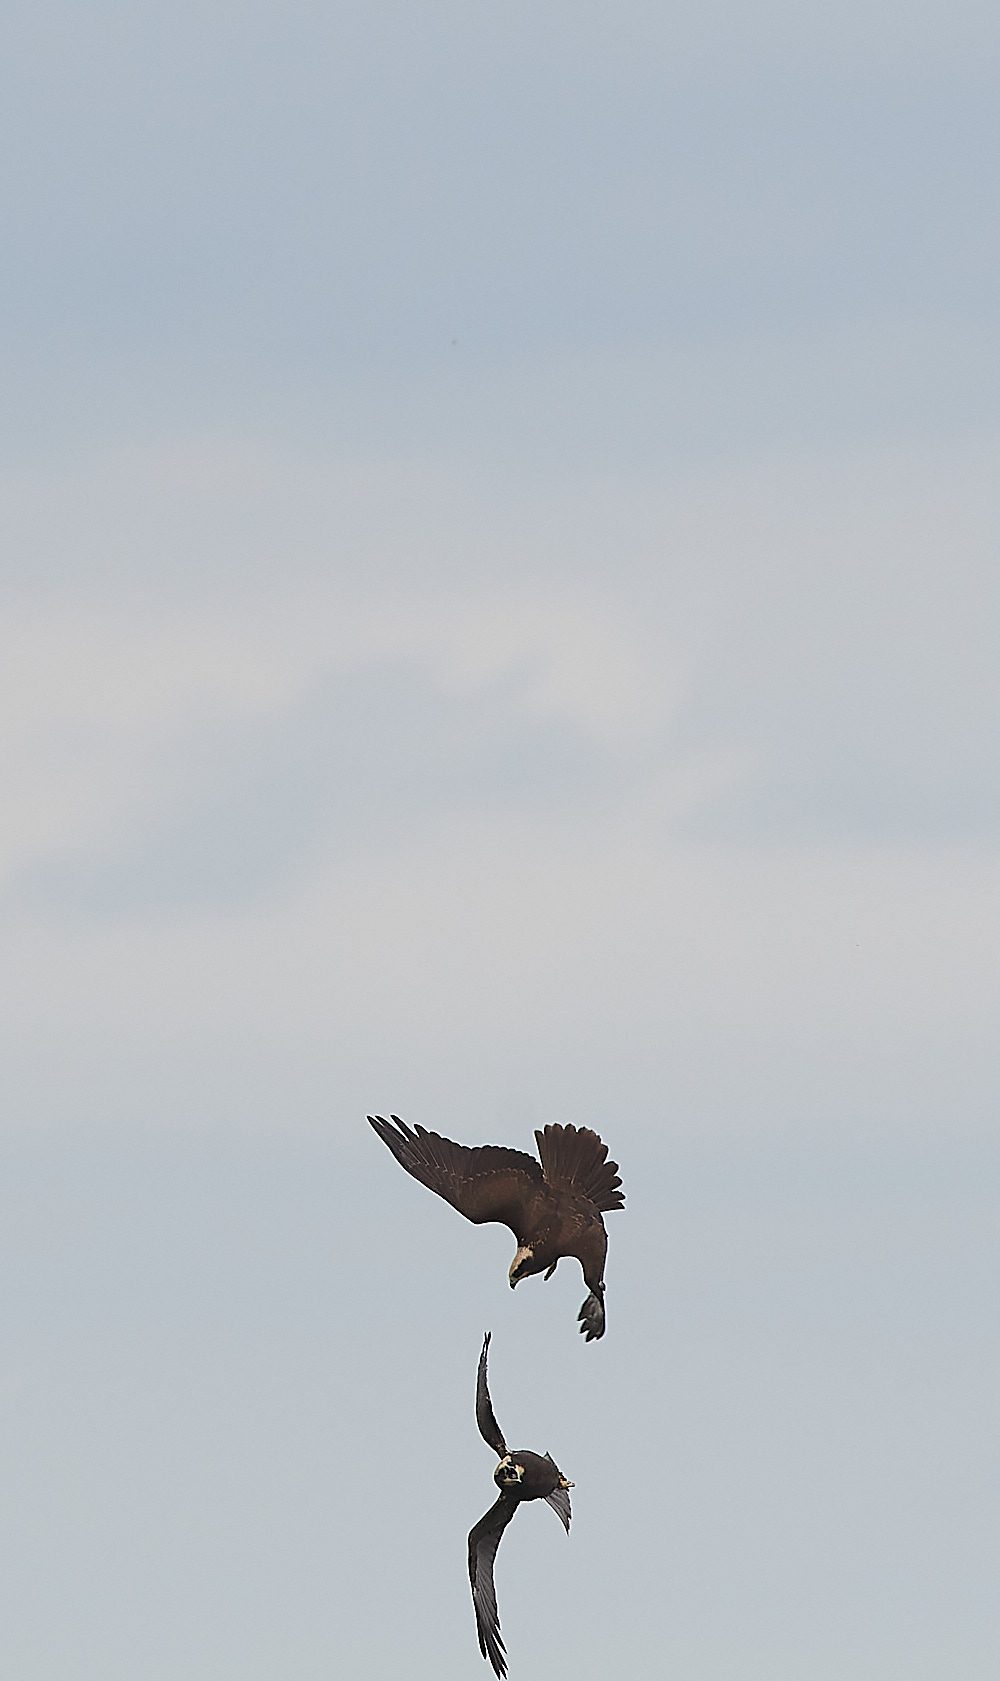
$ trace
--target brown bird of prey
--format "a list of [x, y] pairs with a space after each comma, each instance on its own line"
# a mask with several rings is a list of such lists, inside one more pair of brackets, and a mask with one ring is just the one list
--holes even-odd
[[369, 1122], [399, 1162], [413, 1176], [475, 1223], [498, 1222], [509, 1226], [519, 1244], [508, 1274], [512, 1290], [526, 1276], [541, 1273], [550, 1278], [562, 1256], [579, 1259], [589, 1294], [580, 1311], [581, 1331], [588, 1342], [603, 1336], [605, 1328], [604, 1281], [607, 1235], [600, 1213], [625, 1207], [617, 1163], [607, 1160], [608, 1148], [591, 1129], [551, 1124], [535, 1133], [540, 1161], [518, 1150], [490, 1145], [469, 1149], [418, 1125], [412, 1130], [397, 1117], [368, 1116]]
[[505, 1528], [522, 1502], [543, 1498], [554, 1508], [568, 1534], [572, 1515], [568, 1490], [575, 1485], [564, 1477], [548, 1453], [543, 1457], [529, 1451], [509, 1451], [494, 1416], [487, 1383], [487, 1353], [491, 1335], [487, 1332], [480, 1357], [477, 1382], [476, 1415], [479, 1431], [500, 1460], [493, 1477], [500, 1489], [499, 1499], [473, 1528], [468, 1537], [470, 1579], [480, 1647], [483, 1658], [488, 1658], [498, 1679], [507, 1675], [505, 1648], [500, 1632], [493, 1572], [496, 1553]]

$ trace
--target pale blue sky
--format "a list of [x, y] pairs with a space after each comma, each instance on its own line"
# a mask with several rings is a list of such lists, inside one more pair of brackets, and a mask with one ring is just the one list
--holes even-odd
[[[995, 1673], [998, 886], [1000, 882], [998, 12], [984, 5], [277, 5], [10, 6], [0, 90], [3, 309], [0, 313], [0, 917], [4, 1111], [3, 1550], [12, 1590], [0, 1666], [20, 1681], [301, 1681], [333, 1676], [444, 1681], [481, 1674], [462, 1548], [493, 1487], [471, 1408], [481, 1332], [492, 1327], [495, 1404], [507, 1435], [554, 1454], [577, 1484], [572, 1538], [525, 1512], [500, 1552], [497, 1586], [513, 1681], [624, 1674], [707, 1681], [985, 1681]], [[575, 1334], [577, 1279], [507, 1291], [508, 1233], [474, 1230], [403, 1175], [363, 1124], [367, 1109], [522, 1148], [547, 1118], [596, 1125], [621, 1164], [630, 1208], [610, 1218], [609, 1335], [588, 1349]], [[428, 1469], [443, 1451], [456, 1470], [442, 1491]]]

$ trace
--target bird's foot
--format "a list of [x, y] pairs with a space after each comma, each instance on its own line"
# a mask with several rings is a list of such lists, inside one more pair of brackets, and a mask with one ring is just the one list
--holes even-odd
[[600, 1295], [592, 1291], [583, 1304], [578, 1315], [581, 1332], [587, 1341], [598, 1339], [603, 1336], [605, 1329], [605, 1313], [602, 1290]]

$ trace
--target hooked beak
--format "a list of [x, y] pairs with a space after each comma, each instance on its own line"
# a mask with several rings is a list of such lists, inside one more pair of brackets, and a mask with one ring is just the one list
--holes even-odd
[[519, 1270], [524, 1263], [531, 1260], [533, 1256], [533, 1252], [530, 1246], [519, 1246], [509, 1270], [509, 1283], [513, 1290], [520, 1281]]

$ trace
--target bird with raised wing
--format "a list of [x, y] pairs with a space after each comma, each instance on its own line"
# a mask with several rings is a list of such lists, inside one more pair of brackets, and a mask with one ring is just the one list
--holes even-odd
[[571, 1510], [568, 1490], [574, 1486], [562, 1474], [548, 1453], [544, 1457], [525, 1450], [509, 1451], [494, 1415], [487, 1383], [487, 1359], [491, 1333], [486, 1333], [479, 1363], [477, 1383], [476, 1416], [480, 1433], [500, 1459], [493, 1476], [501, 1492], [497, 1501], [471, 1531], [468, 1538], [469, 1571], [481, 1653], [490, 1663], [500, 1681], [507, 1673], [506, 1649], [500, 1633], [494, 1579], [494, 1560], [505, 1529], [521, 1502], [543, 1499], [552, 1506], [569, 1533]]
[[411, 1129], [398, 1117], [368, 1116], [369, 1122], [407, 1172], [451, 1204], [472, 1223], [500, 1222], [509, 1226], [519, 1246], [508, 1273], [512, 1289], [525, 1277], [542, 1272], [548, 1280], [563, 1256], [579, 1259], [589, 1294], [580, 1310], [581, 1331], [588, 1342], [603, 1336], [605, 1328], [604, 1275], [608, 1239], [601, 1213], [625, 1207], [617, 1163], [607, 1160], [608, 1148], [590, 1128], [551, 1124], [535, 1132], [539, 1159], [514, 1149], [489, 1145], [469, 1149], [418, 1125]]

